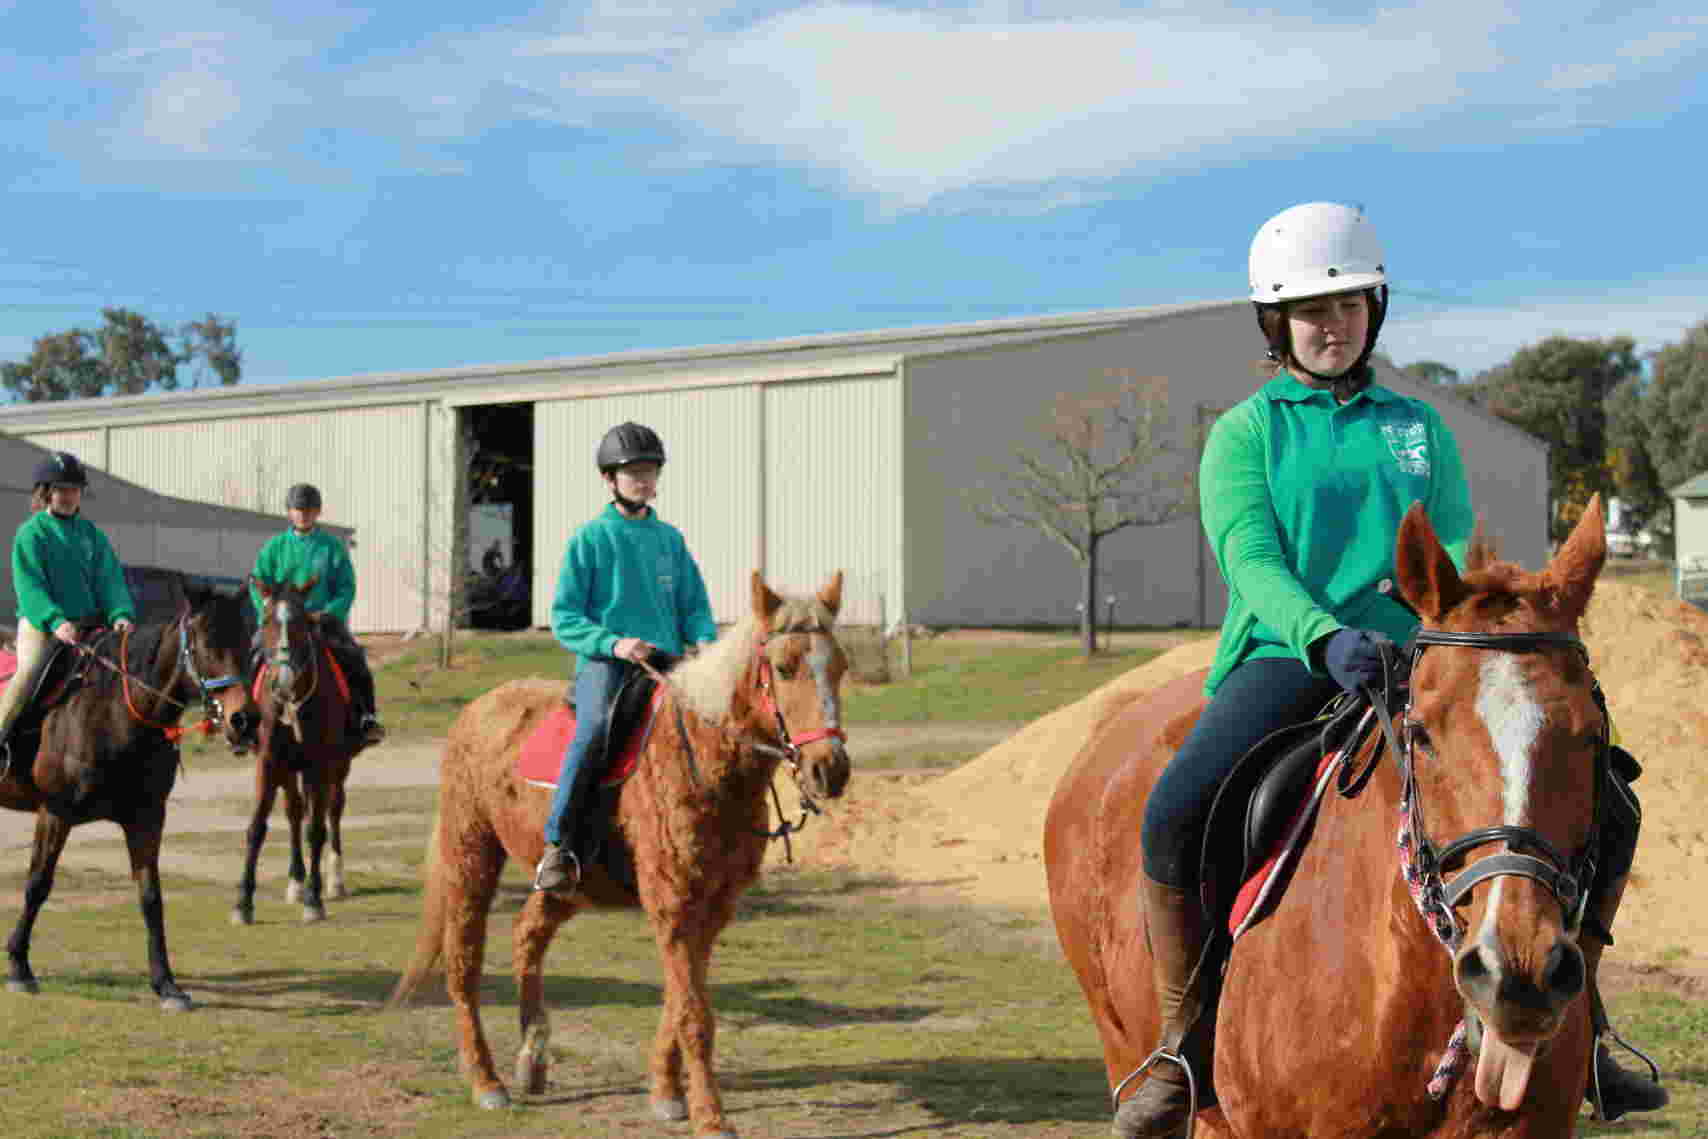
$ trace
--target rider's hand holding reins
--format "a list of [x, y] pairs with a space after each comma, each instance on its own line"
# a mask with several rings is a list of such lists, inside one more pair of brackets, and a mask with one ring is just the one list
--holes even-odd
[[1385, 680], [1384, 647], [1392, 653], [1393, 640], [1378, 631], [1343, 628], [1320, 641], [1322, 666], [1345, 691], [1356, 694], [1366, 689], [1381, 691]]
[[618, 640], [613, 649], [613, 655], [619, 659], [638, 664], [646, 663], [656, 650], [655, 646], [639, 638], [623, 638]]
[[79, 632], [75, 624], [70, 621], [63, 621], [54, 628], [52, 635], [58, 640], [68, 645], [74, 646], [79, 643]]

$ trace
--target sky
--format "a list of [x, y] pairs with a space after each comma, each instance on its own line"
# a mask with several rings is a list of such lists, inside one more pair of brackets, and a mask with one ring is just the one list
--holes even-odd
[[168, 327], [214, 312], [236, 321], [248, 384], [1244, 297], [1248, 242], [1263, 219], [1298, 201], [1333, 200], [1362, 206], [1384, 245], [1394, 296], [1381, 348], [1399, 363], [1436, 359], [1472, 376], [1551, 334], [1634, 337], [1645, 352], [1675, 341], [1708, 316], [1708, 15], [1700, 1], [1436, 0], [1426, 4], [1242, 6], [1215, 2], [693, 4], [628, 0], [579, 4], [296, 1], [0, 4], [0, 92], [7, 128], [0, 150], [0, 359], [23, 359], [39, 334], [100, 325], [102, 307], [127, 306]]

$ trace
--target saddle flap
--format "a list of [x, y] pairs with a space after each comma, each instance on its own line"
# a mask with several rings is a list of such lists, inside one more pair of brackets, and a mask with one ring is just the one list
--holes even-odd
[[1217, 793], [1204, 834], [1200, 881], [1204, 910], [1218, 925], [1229, 912], [1244, 881], [1269, 852], [1253, 843], [1254, 836], [1279, 835], [1291, 817], [1291, 810], [1304, 795], [1321, 752], [1322, 719], [1314, 719], [1285, 727], [1267, 736], [1242, 757]]

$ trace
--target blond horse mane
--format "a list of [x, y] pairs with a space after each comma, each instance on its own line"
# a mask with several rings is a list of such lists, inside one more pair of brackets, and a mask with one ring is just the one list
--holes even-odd
[[[673, 685], [680, 691], [688, 706], [701, 716], [715, 723], [721, 723], [729, 714], [736, 691], [754, 651], [756, 619], [750, 614], [734, 625], [697, 657], [680, 665], [670, 676]], [[819, 630], [829, 631], [834, 625], [834, 614], [816, 598], [786, 598], [770, 620], [773, 633]]]

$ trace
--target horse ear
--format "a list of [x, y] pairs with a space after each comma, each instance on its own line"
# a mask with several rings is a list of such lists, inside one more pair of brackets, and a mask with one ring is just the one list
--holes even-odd
[[818, 594], [818, 599], [830, 613], [834, 617], [839, 613], [841, 602], [843, 579], [843, 572], [839, 569]]
[[1544, 571], [1543, 578], [1555, 608], [1562, 617], [1575, 622], [1587, 608], [1595, 582], [1606, 560], [1605, 525], [1600, 496], [1598, 492], [1592, 498], [1579, 521]]
[[770, 589], [763, 580], [758, 570], [752, 571], [751, 584], [752, 612], [755, 617], [768, 626], [769, 620], [782, 605], [782, 598]]
[[1421, 502], [1414, 502], [1402, 521], [1396, 542], [1395, 563], [1400, 593], [1424, 621], [1437, 622], [1465, 596], [1466, 590], [1451, 559], [1437, 537]]

